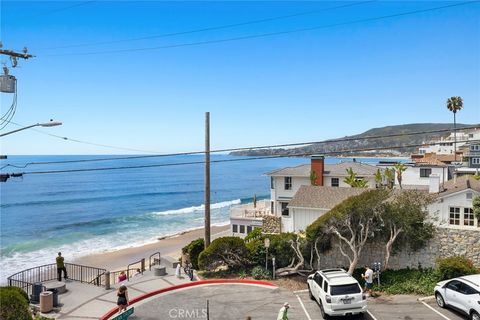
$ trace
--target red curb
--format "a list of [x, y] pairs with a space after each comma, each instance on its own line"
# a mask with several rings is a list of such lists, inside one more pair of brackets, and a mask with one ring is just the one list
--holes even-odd
[[[196, 286], [210, 284], [227, 284], [231, 283], [236, 284], [250, 284], [261, 285], [266, 286], [277, 287], [276, 285], [270, 282], [258, 280], [250, 280], [246, 279], [242, 280], [234, 279], [214, 279], [210, 280], [202, 280], [191, 282], [181, 284], [149, 292], [134, 298], [129, 301], [129, 306], [135, 303], [150, 297], [163, 293], [179, 289]], [[118, 312], [118, 308], [113, 308], [102, 316], [99, 320], [107, 320]]]

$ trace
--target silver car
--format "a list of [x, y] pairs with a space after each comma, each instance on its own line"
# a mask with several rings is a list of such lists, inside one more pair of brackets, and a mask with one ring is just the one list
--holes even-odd
[[437, 283], [434, 290], [436, 302], [441, 308], [450, 307], [459, 311], [469, 316], [473, 320], [480, 320], [480, 274], [464, 276], [461, 277], [443, 281]]

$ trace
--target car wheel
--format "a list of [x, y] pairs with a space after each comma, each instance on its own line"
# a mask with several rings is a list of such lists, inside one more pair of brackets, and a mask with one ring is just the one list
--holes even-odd
[[329, 320], [329, 316], [325, 313], [322, 303], [320, 301], [319, 308], [320, 306], [320, 311], [323, 319], [327, 320], [328, 318]]
[[479, 313], [475, 312], [477, 311], [472, 311], [471, 314], [471, 319], [474, 320], [480, 320], [480, 316]]
[[445, 308], [445, 302], [443, 298], [440, 293], [437, 292], [435, 295], [436, 301], [438, 306], [442, 308]]
[[310, 289], [310, 287], [308, 288], [309, 294], [309, 296], [311, 300], [315, 300], [315, 299]]

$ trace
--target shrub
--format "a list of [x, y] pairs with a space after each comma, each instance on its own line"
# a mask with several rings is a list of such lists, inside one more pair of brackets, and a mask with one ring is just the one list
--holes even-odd
[[200, 254], [204, 249], [204, 240], [203, 238], [199, 238], [190, 242], [188, 245], [182, 248], [182, 252], [183, 254], [187, 254], [192, 265], [193, 269], [199, 269], [198, 260], [198, 258]]
[[281, 234], [269, 235], [270, 241], [269, 256], [275, 256], [277, 268], [287, 267], [292, 261], [292, 259], [297, 256], [292, 248], [290, 241], [296, 240], [296, 235], [292, 233], [279, 233]]
[[248, 233], [244, 239], [245, 242], [247, 243], [252, 240], [262, 239], [265, 237], [263, 237], [261, 228], [255, 228], [250, 232]]
[[474, 266], [472, 261], [464, 257], [460, 256], [452, 256], [452, 257], [437, 259], [436, 264], [437, 262], [437, 268], [440, 280], [444, 280], [453, 278], [465, 275], [474, 274], [478, 272], [478, 271]]
[[251, 265], [255, 266], [258, 265], [265, 265], [266, 251], [263, 240], [257, 239], [258, 240], [253, 240], [247, 243], [246, 246], [248, 253], [248, 259]]
[[261, 280], [263, 279], [267, 280], [271, 279], [271, 275], [269, 271], [264, 268], [260, 266], [257, 266], [253, 268], [251, 272], [253, 278], [257, 280]]
[[1, 287], [0, 290], [0, 319], [5, 320], [32, 320], [30, 313], [28, 301], [28, 295], [25, 299], [25, 295], [19, 292], [19, 288], [11, 287]]
[[221, 266], [226, 266], [230, 268], [241, 267], [247, 263], [247, 250], [243, 239], [231, 236], [229, 237], [221, 237], [214, 240], [207, 249], [201, 252], [198, 259], [199, 268], [203, 270], [213, 270]]

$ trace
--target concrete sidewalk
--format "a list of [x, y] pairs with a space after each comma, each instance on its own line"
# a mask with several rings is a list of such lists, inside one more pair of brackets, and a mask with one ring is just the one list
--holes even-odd
[[[110, 290], [106, 290], [104, 287], [100, 287], [67, 280], [66, 284], [67, 288], [67, 292], [58, 296], [60, 307], [49, 313], [41, 314], [47, 317], [58, 319], [83, 320], [99, 319], [103, 315], [116, 306], [117, 297], [115, 292], [120, 284], [115, 284]], [[188, 277], [177, 278], [175, 275], [175, 269], [166, 267], [167, 275], [163, 276], [154, 276], [153, 272], [147, 271], [141, 276], [133, 277], [128, 281], [124, 282], [127, 286], [130, 299], [155, 290], [189, 282]]]

